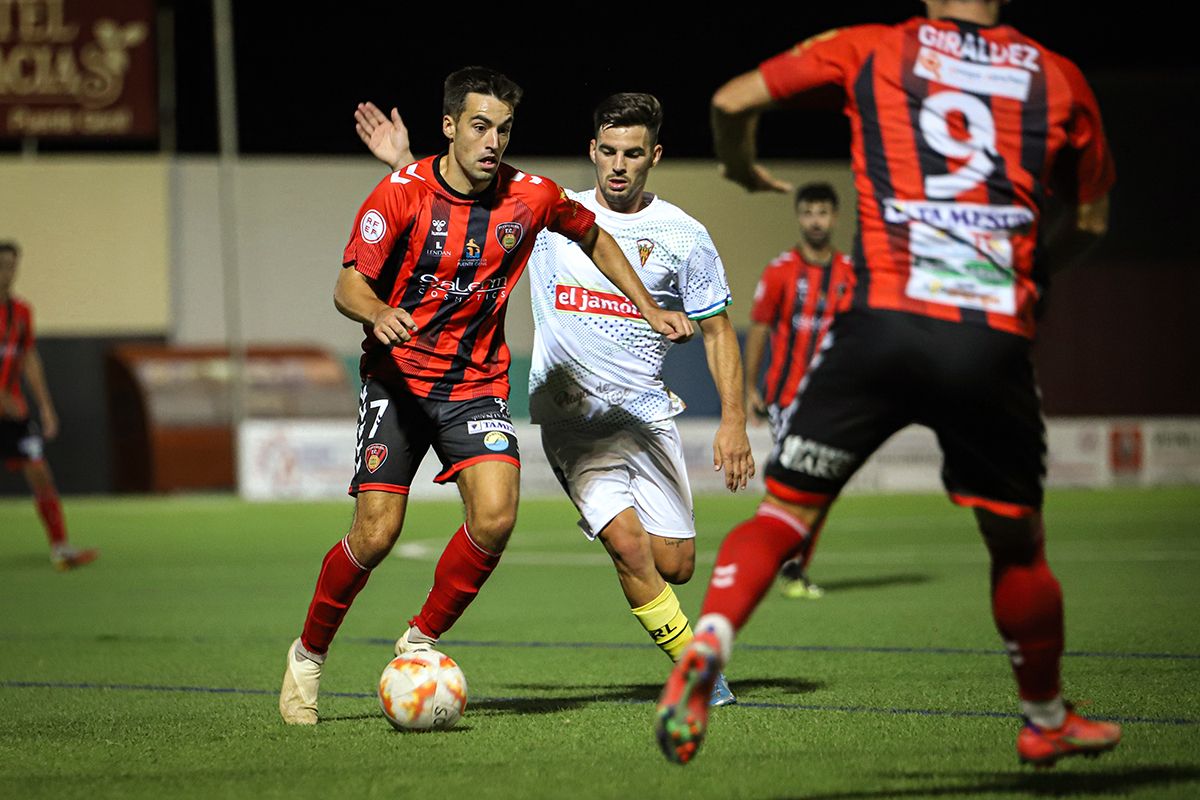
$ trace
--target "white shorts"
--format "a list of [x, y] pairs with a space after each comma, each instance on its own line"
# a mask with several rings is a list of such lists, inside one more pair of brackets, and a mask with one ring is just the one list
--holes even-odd
[[679, 433], [673, 420], [668, 420], [632, 426], [601, 435], [565, 427], [542, 427], [543, 448], [552, 468], [581, 515], [579, 526], [588, 538], [594, 540], [602, 529], [626, 508], [633, 508], [647, 533], [670, 538], [692, 538], [696, 536], [692, 500]]

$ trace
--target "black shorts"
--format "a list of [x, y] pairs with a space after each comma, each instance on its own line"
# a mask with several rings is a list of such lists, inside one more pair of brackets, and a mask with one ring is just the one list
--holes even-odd
[[5, 418], [0, 420], [0, 460], [9, 468], [15, 468], [25, 463], [42, 461], [44, 452], [44, 442], [40, 432], [40, 427], [31, 419], [15, 419]]
[[403, 387], [368, 378], [360, 391], [360, 407], [354, 476], [349, 489], [351, 496], [363, 491], [382, 491], [407, 494], [416, 471], [431, 445], [441, 460], [442, 470], [434, 480], [439, 483], [451, 482], [462, 469], [482, 461], [501, 460], [520, 466], [519, 449], [514, 427], [509, 416], [506, 400], [494, 396], [461, 401], [432, 400], [416, 396]]
[[954, 503], [1016, 517], [1041, 509], [1045, 474], [1045, 430], [1030, 352], [1032, 342], [1022, 337], [971, 324], [953, 323], [900, 312], [854, 310], [838, 317], [809, 370], [796, 400], [784, 413], [782, 437], [773, 450], [765, 472], [768, 492], [786, 501], [814, 505], [828, 505], [867, 458], [894, 433], [914, 422], [934, 430], [943, 454], [942, 480]]

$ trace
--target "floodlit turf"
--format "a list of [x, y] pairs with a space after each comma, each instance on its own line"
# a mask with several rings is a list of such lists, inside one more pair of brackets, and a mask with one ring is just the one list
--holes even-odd
[[[744, 632], [727, 674], [742, 704], [714, 711], [709, 738], [692, 765], [668, 765], [654, 746], [651, 713], [668, 665], [630, 615], [605, 554], [575, 531], [573, 511], [565, 501], [526, 501], [511, 548], [493, 579], [442, 647], [462, 665], [471, 687], [467, 714], [452, 732], [397, 734], [381, 716], [372, 690], [396, 636], [424, 598], [441, 545], [459, 522], [458, 508], [414, 500], [400, 554], [379, 568], [346, 621], [326, 667], [319, 727], [300, 730], [283, 726], [275, 709], [285, 650], [300, 628], [322, 555], [348, 524], [349, 504], [248, 505], [228, 498], [69, 499], [65, 509], [77, 542], [103, 548], [98, 563], [70, 574], [52, 572], [30, 501], [0, 500], [0, 797], [513, 798], [715, 798], [1200, 797], [1200, 489], [1052, 493], [1048, 499], [1049, 557], [1065, 589], [1068, 633], [1065, 678], [1068, 697], [1089, 702], [1084, 713], [1124, 721], [1125, 740], [1115, 753], [1037, 773], [1015, 763], [1015, 693], [988, 611], [986, 555], [966, 513], [938, 497], [848, 497], [835, 509], [811, 574], [829, 593], [820, 601], [788, 600], [774, 592]], [[679, 592], [686, 611], [695, 614], [720, 536], [753, 509], [755, 497], [701, 498], [696, 511], [701, 534], [698, 578]]]

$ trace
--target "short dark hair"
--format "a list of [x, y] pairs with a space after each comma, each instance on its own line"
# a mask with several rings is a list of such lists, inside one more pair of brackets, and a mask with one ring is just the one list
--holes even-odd
[[443, 106], [443, 113], [456, 120], [463, 112], [466, 106], [466, 98], [469, 93], [476, 93], [495, 97], [510, 106], [514, 112], [524, 93], [519, 85], [501, 73], [486, 67], [471, 66], [459, 69], [447, 76], [444, 83]]
[[9, 252], [15, 257], [20, 257], [20, 249], [15, 241], [8, 240], [0, 241], [0, 252]]
[[836, 212], [839, 204], [838, 196], [832, 185], [826, 182], [812, 182], [800, 186], [795, 194], [794, 207], [798, 208], [801, 202], [829, 202]]
[[650, 134], [652, 143], [657, 143], [663, 119], [663, 112], [659, 100], [652, 95], [644, 93], [627, 93], [614, 94], [605, 99], [596, 107], [593, 117], [594, 123], [593, 130], [597, 137], [603, 128], [617, 126], [645, 126]]

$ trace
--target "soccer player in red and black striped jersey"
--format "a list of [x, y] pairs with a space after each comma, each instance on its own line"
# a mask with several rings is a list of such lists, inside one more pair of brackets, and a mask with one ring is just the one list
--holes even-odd
[[[1054, 267], [1105, 232], [1114, 170], [1094, 96], [1076, 65], [1008, 26], [998, 24], [1001, 0], [926, 0], [928, 14], [895, 26], [869, 25], [822, 33], [723, 85], [713, 97], [714, 142], [726, 176], [751, 191], [780, 189], [781, 184], [755, 161], [754, 134], [760, 113], [794, 97], [835, 90], [851, 123], [859, 228], [854, 256], [857, 281], [852, 308], [837, 317], [803, 386], [795, 409], [766, 469], [767, 496], [755, 516], [730, 532], [720, 549], [693, 643], [665, 686], [658, 713], [659, 743], [670, 760], [688, 761], [704, 736], [710, 678], [728, 659], [734, 636], [766, 593], [780, 564], [797, 553], [852, 474], [883, 441], [910, 422], [933, 428], [944, 455], [943, 481], [953, 502], [972, 509], [991, 555], [991, 601], [995, 622], [1009, 652], [1026, 723], [1016, 738], [1021, 761], [1047, 766], [1064, 756], [1109, 751], [1120, 741], [1120, 726], [1085, 719], [1063, 701], [1060, 689], [1063, 619], [1061, 588], [1045, 558], [1042, 512], [1045, 453], [1044, 428], [1030, 354], [1039, 289], [1033, 265]], [[1074, 212], [1062, 239], [1054, 239], [1045, 215], [1051, 194]]]
[[[854, 282], [852, 259], [832, 248], [832, 234], [838, 215], [838, 196], [832, 185], [822, 182], [802, 185], [795, 194], [794, 207], [801, 237], [795, 246], [779, 255], [766, 267], [756, 288], [751, 315], [752, 324], [744, 347], [746, 404], [756, 425], [764, 418], [769, 420], [773, 439], [778, 440], [786, 427], [786, 420], [803, 378], [835, 316], [849, 305]], [[785, 563], [780, 573], [784, 595], [794, 598], [819, 599], [824, 591], [809, 579], [808, 571], [821, 527], [818, 523], [798, 556]], [[771, 345], [771, 356], [760, 392], [758, 378], [768, 339]]]
[[364, 326], [356, 473], [349, 487], [357, 502], [350, 532], [326, 554], [301, 636], [290, 646], [280, 698], [280, 713], [289, 724], [316, 724], [320, 672], [327, 650], [353, 599], [399, 538], [412, 477], [431, 446], [443, 463], [437, 482], [456, 481], [466, 509], [466, 521], [452, 536], [435, 569], [434, 583], [422, 608], [396, 645], [396, 653], [430, 649], [463, 613], [496, 566], [515, 523], [519, 481], [519, 448], [507, 407], [509, 354], [503, 332], [506, 303], [525, 267], [537, 233], [546, 228], [572, 239], [634, 304], [655, 331], [675, 341], [687, 338], [692, 330], [686, 315], [657, 306], [614, 240], [595, 224], [595, 217], [546, 178], [525, 173], [501, 162], [522, 90], [508, 78], [487, 68], [468, 67], [451, 74], [445, 81], [442, 126], [449, 152], [414, 162], [384, 179], [361, 205], [333, 294], [338, 311]]
[[[15, 242], [0, 242], [0, 460], [8, 470], [21, 470], [34, 495], [35, 503], [50, 543], [52, 564], [59, 570], [68, 570], [91, 563], [100, 554], [94, 549], [76, 549], [69, 542], [60, 499], [50, 468], [44, 456], [44, 439], [55, 439], [59, 424], [35, 342], [31, 306], [11, 293], [20, 253]], [[38, 411], [34, 419], [22, 388], [22, 378], [27, 384]]]

